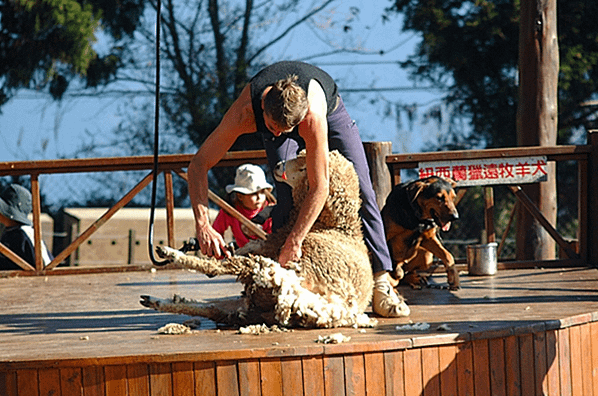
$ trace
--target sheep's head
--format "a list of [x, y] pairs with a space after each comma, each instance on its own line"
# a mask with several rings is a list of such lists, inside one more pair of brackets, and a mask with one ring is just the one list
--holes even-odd
[[[353, 228], [359, 230], [361, 226], [358, 213], [361, 204], [358, 177], [351, 162], [341, 155], [337, 150], [329, 152], [329, 172], [330, 176], [329, 187], [329, 195], [322, 212], [318, 219], [317, 224], [327, 228]], [[299, 207], [303, 201], [309, 188], [306, 167], [305, 149], [295, 158], [278, 164], [273, 172], [277, 181], [285, 183], [292, 187], [294, 206]]]

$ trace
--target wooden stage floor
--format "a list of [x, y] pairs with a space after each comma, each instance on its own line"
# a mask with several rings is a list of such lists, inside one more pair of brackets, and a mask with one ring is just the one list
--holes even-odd
[[[0, 278], [0, 385], [15, 384], [17, 370], [68, 367], [101, 366], [207, 360], [217, 361], [307, 355], [337, 355], [395, 350], [467, 342], [478, 339], [503, 338], [537, 332], [556, 331], [581, 324], [598, 322], [598, 270], [593, 268], [549, 268], [545, 269], [504, 270], [491, 277], [477, 277], [462, 275], [462, 289], [456, 292], [440, 289], [413, 290], [406, 288], [399, 289], [407, 299], [411, 309], [410, 318], [392, 319], [379, 318], [378, 327], [366, 329], [318, 329], [256, 335], [242, 335], [231, 329], [217, 329], [213, 322], [203, 319], [199, 330], [183, 335], [159, 335], [156, 330], [167, 323], [182, 323], [190, 317], [155, 312], [140, 305], [138, 296], [145, 294], [160, 297], [169, 297], [176, 293], [186, 297], [205, 300], [238, 294], [241, 289], [230, 277], [209, 279], [203, 275], [181, 270], [6, 278]], [[352, 338], [348, 342], [336, 345], [316, 343], [317, 337], [339, 332]], [[430, 324], [427, 330], [404, 330], [399, 327], [411, 322]], [[593, 364], [592, 380], [598, 390], [598, 365]], [[598, 345], [589, 357], [591, 362], [598, 363]], [[433, 277], [435, 283], [445, 283], [443, 273]]]

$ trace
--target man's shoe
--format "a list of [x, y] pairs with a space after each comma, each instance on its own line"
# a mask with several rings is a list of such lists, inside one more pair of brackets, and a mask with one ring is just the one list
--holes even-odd
[[378, 277], [375, 281], [372, 305], [373, 312], [380, 316], [392, 318], [409, 316], [410, 312], [410, 309], [401, 296], [397, 294], [387, 278], [388, 274], [387, 273], [382, 276]]

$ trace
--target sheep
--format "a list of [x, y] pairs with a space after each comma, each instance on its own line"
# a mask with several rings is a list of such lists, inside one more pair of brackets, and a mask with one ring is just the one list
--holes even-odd
[[284, 268], [276, 260], [281, 248], [292, 228], [308, 189], [304, 150], [296, 158], [285, 163], [286, 172], [283, 178], [281, 164], [274, 172], [276, 179], [288, 183], [292, 188], [294, 206], [285, 225], [268, 236], [265, 241], [252, 241], [237, 251], [234, 256], [222, 260], [192, 256], [168, 247], [157, 247], [157, 254], [161, 257], [190, 269], [212, 276], [228, 274], [237, 276], [237, 280], [245, 286], [243, 296], [208, 303], [189, 300], [176, 296], [172, 299], [162, 299], [143, 295], [140, 304], [160, 311], [206, 317], [218, 323], [236, 326], [244, 326], [261, 323], [286, 327], [322, 328], [345, 327], [372, 327], [377, 322], [364, 313], [371, 301], [373, 288], [373, 276], [367, 248], [364, 241], [358, 212], [361, 204], [358, 178], [352, 164], [336, 150], [329, 153], [330, 193], [320, 215], [303, 242], [301, 260]]

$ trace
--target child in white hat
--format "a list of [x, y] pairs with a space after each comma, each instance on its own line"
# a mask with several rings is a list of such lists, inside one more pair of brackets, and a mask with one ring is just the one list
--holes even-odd
[[[267, 233], [272, 233], [272, 219], [269, 215], [271, 207], [266, 195], [266, 191], [271, 191], [273, 187], [267, 182], [263, 170], [258, 166], [251, 164], [245, 164], [237, 167], [234, 183], [226, 186], [227, 193], [231, 194], [231, 200], [234, 208], [247, 218], [251, 220], [259, 226]], [[223, 235], [230, 226], [237, 246], [242, 247], [251, 239], [257, 239], [258, 237], [249, 233], [242, 225], [240, 221], [227, 213], [221, 209], [212, 226], [218, 232]]]

